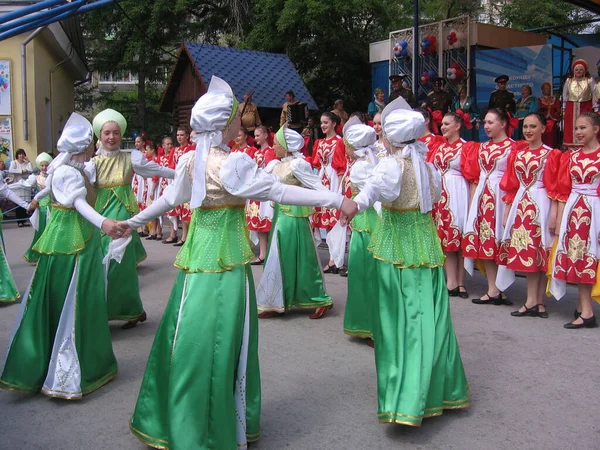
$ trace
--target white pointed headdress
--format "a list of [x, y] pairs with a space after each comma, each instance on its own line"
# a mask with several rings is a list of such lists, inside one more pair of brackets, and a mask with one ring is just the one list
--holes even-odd
[[76, 113], [72, 113], [65, 125], [61, 135], [57, 143], [57, 149], [61, 154], [53, 160], [48, 169], [49, 174], [53, 172], [58, 167], [68, 162], [73, 154], [81, 153], [87, 150], [92, 142], [94, 134], [92, 124], [84, 117]]
[[344, 143], [353, 149], [355, 154], [359, 156], [359, 157], [368, 156], [374, 164], [376, 162], [376, 158], [372, 150], [371, 146], [375, 144], [376, 140], [376, 131], [371, 127], [362, 123], [357, 116], [352, 116], [346, 123], [343, 129]]
[[382, 123], [383, 135], [390, 143], [394, 148], [401, 148], [401, 153], [403, 157], [410, 157], [414, 169], [420, 200], [420, 209], [422, 213], [430, 212], [433, 206], [429, 178], [429, 174], [425, 160], [428, 149], [426, 145], [416, 139], [422, 136], [426, 129], [425, 121], [421, 113], [412, 110], [406, 101], [401, 96], [385, 107], [382, 113]]
[[275, 136], [279, 144], [288, 152], [292, 153], [296, 157], [303, 157], [301, 152], [304, 147], [305, 143], [304, 138], [300, 134], [284, 125], [284, 126], [279, 129]]
[[192, 109], [190, 121], [190, 125], [195, 134], [192, 139], [196, 144], [194, 172], [194, 180], [190, 207], [195, 208], [201, 206], [206, 194], [206, 163], [210, 148], [222, 144], [222, 132], [233, 120], [237, 114], [238, 102], [230, 86], [220, 78], [213, 76], [206, 93], [200, 97]]

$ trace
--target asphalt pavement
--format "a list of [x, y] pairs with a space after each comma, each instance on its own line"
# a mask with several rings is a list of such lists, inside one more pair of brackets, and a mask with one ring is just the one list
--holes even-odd
[[[362, 341], [343, 334], [343, 316], [347, 291], [345, 278], [329, 274], [325, 276], [327, 292], [333, 297], [335, 306], [322, 320], [309, 320], [307, 311], [293, 311], [280, 318], [260, 321], [260, 354], [262, 385], [261, 440], [251, 446], [252, 450], [433, 449], [600, 449], [600, 329], [565, 330], [562, 325], [571, 319], [577, 296], [577, 288], [570, 286], [566, 297], [559, 302], [547, 299], [548, 318], [512, 318], [509, 313], [525, 301], [525, 280], [520, 277], [507, 293], [516, 306], [474, 306], [470, 300], [451, 299], [452, 316], [470, 387], [470, 407], [425, 420], [420, 428], [378, 423], [376, 381], [373, 350]], [[72, 402], [50, 399], [42, 395], [22, 395], [0, 390], [0, 450], [51, 450], [146, 449], [129, 431], [128, 422], [134, 408], [150, 348], [177, 272], [172, 265], [178, 248], [151, 241], [144, 241], [149, 258], [139, 266], [141, 293], [149, 320], [133, 329], [121, 330], [122, 322], [111, 322], [114, 349], [119, 365], [119, 372], [115, 380], [81, 400]], [[33, 230], [6, 223], [4, 229], [7, 257], [20, 292], [24, 291], [34, 270], [22, 257], [32, 238]], [[3, 360], [19, 307], [14, 305], [0, 307], [0, 361]], [[466, 281], [472, 297], [484, 295], [486, 288], [485, 279], [480, 274]], [[253, 267], [255, 281], [259, 280], [263, 268]], [[320, 249], [321, 259], [326, 260], [326, 253]]]

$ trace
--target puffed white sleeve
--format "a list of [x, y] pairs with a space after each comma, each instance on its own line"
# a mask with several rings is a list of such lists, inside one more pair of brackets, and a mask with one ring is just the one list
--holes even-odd
[[27, 179], [23, 179], [19, 180], [16, 184], [29, 188], [33, 188], [36, 184], [36, 176], [32, 174]]
[[312, 167], [306, 160], [299, 158], [292, 160], [290, 167], [295, 177], [306, 187], [312, 189], [322, 191], [330, 191], [322, 183], [320, 177], [319, 177], [313, 173]]
[[131, 228], [137, 228], [164, 214], [172, 209], [176, 206], [190, 201], [192, 190], [192, 182], [189, 175], [189, 165], [193, 158], [196, 152], [189, 152], [180, 157], [175, 170], [175, 177], [172, 183], [168, 185], [161, 196], [145, 209], [127, 221]]
[[1, 176], [0, 179], [0, 198], [5, 198], [20, 206], [25, 209], [29, 208], [29, 203], [25, 201], [11, 190], [7, 184]]
[[361, 191], [354, 199], [358, 205], [360, 213], [364, 211], [369, 207], [372, 206], [378, 201], [385, 203], [393, 202], [400, 194], [402, 174], [402, 169], [398, 162], [392, 157], [384, 157], [379, 162], [370, 175]]
[[349, 177], [352, 184], [356, 186], [359, 190], [359, 191], [363, 189], [375, 167], [370, 161], [360, 160], [354, 163], [351, 168]]
[[92, 159], [84, 164], [84, 171], [88, 177], [88, 178], [92, 184], [95, 184], [96, 180], [96, 167], [94, 159]]
[[322, 206], [330, 208], [340, 208], [344, 198], [343, 195], [329, 191], [315, 191], [296, 186], [290, 186], [282, 184], [276, 175], [267, 173], [258, 167], [256, 163], [247, 154], [237, 152], [229, 155], [220, 170], [220, 178], [225, 189], [232, 194], [244, 198], [249, 198], [260, 201], [266, 201], [270, 200], [278, 203], [302, 206]]
[[85, 184], [84, 176], [78, 170], [68, 166], [61, 166], [56, 169], [52, 175], [51, 186], [54, 197], [58, 203], [68, 208], [74, 208], [87, 220], [95, 226], [101, 229], [102, 224], [106, 219], [96, 211], [86, 201], [87, 190]]
[[132, 167], [135, 172], [143, 177], [148, 178], [156, 176], [171, 179], [175, 178], [176, 170], [166, 167], [160, 165], [154, 161], [151, 161], [145, 158], [139, 150], [133, 150], [131, 154]]

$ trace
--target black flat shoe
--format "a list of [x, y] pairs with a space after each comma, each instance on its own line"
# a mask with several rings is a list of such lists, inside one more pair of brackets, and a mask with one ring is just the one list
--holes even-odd
[[175, 239], [171, 239], [170, 237], [162, 241], [163, 244], [173, 244], [177, 242], [177, 236]]
[[579, 318], [581, 314], [581, 312], [576, 309], [575, 308], [573, 315], [575, 319]]
[[144, 232], [138, 232], [138, 235], [141, 237], [145, 237], [149, 236], [149, 234]]
[[185, 241], [178, 241], [177, 243], [173, 244], [173, 246], [178, 247], [180, 247], [184, 245]]
[[529, 308], [527, 308], [524, 304], [523, 307], [524, 309], [525, 307], [525, 311], [521, 311], [519, 310], [511, 312], [511, 316], [516, 317], [522, 317], [527, 316], [536, 317], [540, 314], [539, 309], [539, 305], [534, 305], [533, 307]]
[[348, 277], [348, 270], [346, 266], [343, 266], [339, 268], [339, 275], [342, 277]]
[[594, 315], [589, 318], [584, 318], [580, 316], [577, 320], [580, 318], [582, 319], [582, 323], [580, 324], [575, 324], [571, 322], [564, 325], [564, 328], [569, 329], [590, 328], [594, 328], [598, 326], [597, 321], [595, 315]]
[[332, 266], [327, 265], [324, 269], [323, 267], [323, 273], [328, 273], [337, 274], [339, 273], [339, 269], [336, 265], [332, 265]]
[[263, 265], [264, 263], [264, 259], [258, 258], [257, 257], [254, 261], [250, 262], [250, 265]]
[[487, 305], [494, 305], [498, 306], [503, 305], [512, 305], [512, 302], [505, 298], [504, 299], [501, 292], [497, 297], [493, 297], [488, 294], [484, 295], [488, 297], [487, 299], [481, 298], [476, 299], [472, 299], [472, 303], [476, 304]]
[[450, 297], [458, 297], [460, 292], [460, 290], [458, 286], [456, 288], [452, 289], [448, 289], [448, 293]]
[[[458, 297], [465, 299], [469, 298], [469, 294], [465, 287], [466, 286], [460, 285], [458, 287]], [[464, 291], [460, 291], [460, 288], [466, 289]]]
[[146, 240], [157, 240], [157, 236], [155, 235], [151, 235], [147, 237], [146, 236]]

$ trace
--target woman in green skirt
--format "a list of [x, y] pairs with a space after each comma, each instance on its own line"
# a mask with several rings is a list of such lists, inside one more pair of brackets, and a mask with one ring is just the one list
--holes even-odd
[[82, 116], [73, 113], [67, 122], [56, 147], [62, 154], [53, 163], [51, 185], [53, 204], [52, 215], [43, 234], [33, 247], [41, 255], [23, 300], [0, 379], [0, 388], [23, 393], [41, 392], [47, 396], [65, 399], [78, 399], [107, 383], [117, 374], [117, 364], [113, 353], [106, 309], [105, 283], [99, 229], [115, 238], [126, 234], [117, 227], [117, 222], [101, 217], [88, 203], [93, 202], [95, 193], [83, 171], [84, 162], [94, 151], [92, 125]]
[[213, 76], [207, 92], [198, 100], [191, 113], [191, 126], [195, 133], [196, 150], [183, 155], [177, 164], [175, 180], [153, 204], [121, 225], [125, 229], [134, 229], [180, 204], [191, 201], [192, 215], [188, 237], [177, 257], [176, 265], [180, 270], [153, 345], [130, 427], [135, 436], [151, 447], [178, 450], [218, 449], [223, 450], [245, 449], [248, 442], [259, 439], [260, 393], [256, 300], [249, 262], [254, 258], [249, 241], [245, 215], [245, 198], [292, 204], [338, 207], [351, 216], [355, 211], [355, 204], [338, 194], [328, 192], [322, 193], [284, 185], [276, 177], [261, 170], [249, 156], [243, 153], [230, 153], [226, 144], [237, 135], [240, 125], [237, 100], [226, 82]]
[[[309, 218], [313, 211], [311, 207], [276, 204], [269, 240], [268, 252], [260, 282], [257, 287], [257, 301], [260, 318], [271, 318], [282, 315], [292, 307], [316, 309], [309, 317], [313, 319], [321, 319], [332, 306], [331, 297], [325, 292], [322, 271], [310, 227]], [[304, 139], [300, 134], [290, 129], [282, 127], [276, 134], [273, 147], [279, 160], [272, 161], [264, 170], [279, 177], [280, 182], [287, 185], [301, 186], [327, 192], [319, 177], [313, 174], [311, 165], [305, 161], [301, 151], [304, 146]]]
[[46, 190], [46, 184], [48, 172], [48, 167], [53, 158], [47, 153], [43, 152], [36, 157], [36, 164], [40, 171], [37, 175], [31, 174], [27, 180], [23, 180], [21, 184], [30, 188], [34, 188], [38, 191], [30, 205], [30, 209], [38, 209], [30, 218], [35, 230], [32, 241], [28, 249], [24, 255], [24, 259], [28, 262], [36, 264], [40, 256], [38, 252], [33, 251], [33, 247], [44, 231], [50, 215], [50, 197], [47, 195], [51, 189]]
[[[0, 304], [5, 304], [12, 303], [20, 298], [20, 294], [13, 279], [11, 271], [6, 258], [4, 240], [1, 223], [3, 219], [2, 211], [0, 210], [0, 275]], [[0, 175], [0, 198], [9, 200], [21, 207], [25, 209], [29, 208], [30, 204], [26, 202], [22, 199], [9, 188], [2, 175]]]
[[375, 295], [374, 333], [376, 366], [378, 382], [378, 419], [382, 422], [419, 426], [423, 418], [441, 415], [444, 409], [466, 408], [469, 404], [467, 382], [450, 314], [448, 294], [443, 271], [444, 256], [430, 212], [440, 194], [441, 180], [436, 170], [424, 160], [428, 147], [415, 140], [425, 132], [425, 121], [420, 113], [412, 111], [403, 99], [399, 98], [387, 106], [382, 114], [384, 144], [389, 153], [387, 157], [382, 158], [356, 198], [360, 211], [364, 211], [378, 200], [382, 201], [382, 219], [373, 232], [369, 248], [374, 257], [377, 270], [377, 285]]
[[[376, 289], [376, 273], [375, 262], [371, 254], [367, 249], [369, 245], [372, 233], [379, 220], [379, 216], [373, 207], [369, 207], [363, 212], [354, 217], [351, 223], [352, 233], [349, 245], [348, 260], [348, 290], [344, 320], [344, 331], [347, 335], [367, 339], [372, 346], [373, 333], [372, 328], [372, 297]], [[360, 192], [378, 161], [375, 152], [370, 148], [376, 143], [376, 133], [372, 127], [362, 124], [357, 117], [353, 117], [346, 124], [344, 128], [344, 143], [349, 167], [347, 171], [353, 198]]]
[[[125, 152], [120, 149], [122, 136], [128, 124], [122, 114], [112, 109], [106, 109], [95, 116], [93, 122], [94, 132], [102, 144], [93, 159], [86, 164], [85, 170], [97, 191], [96, 210], [101, 214], [109, 218], [121, 221], [129, 218], [140, 210], [132, 190], [131, 184], [134, 172], [145, 178], [156, 176], [173, 179], [174, 173], [173, 169], [163, 167], [152, 161], [148, 161], [139, 151]], [[147, 319], [140, 296], [137, 264], [146, 259], [146, 253], [138, 235], [134, 233], [132, 237], [133, 242], [128, 247], [120, 264], [112, 261], [108, 270], [107, 303], [109, 320], [127, 320], [123, 328], [131, 328]], [[103, 251], [106, 255], [111, 240], [109, 236], [103, 235], [101, 241]]]

